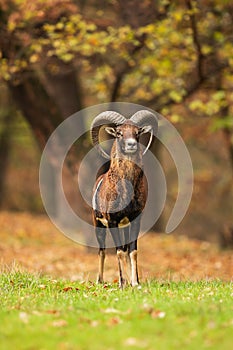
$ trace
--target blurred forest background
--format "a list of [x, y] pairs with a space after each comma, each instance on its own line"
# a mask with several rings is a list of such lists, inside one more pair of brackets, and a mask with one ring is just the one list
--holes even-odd
[[[229, 0], [184, 0], [178, 1], [124, 0], [0, 0], [0, 209], [4, 211], [27, 211], [39, 214], [44, 212], [39, 190], [38, 173], [41, 153], [50, 135], [65, 118], [85, 107], [111, 101], [131, 102], [149, 107], [165, 116], [173, 123], [185, 141], [192, 158], [195, 178], [192, 202], [185, 218], [177, 230], [180, 234], [211, 241], [220, 241], [224, 247], [233, 243], [233, 23], [233, 3]], [[172, 161], [164, 150], [155, 149], [165, 170], [168, 183], [168, 197], [163, 216], [166, 222], [177, 196], [177, 173]], [[64, 171], [71, 185], [68, 192], [75, 186], [75, 172], [82, 157], [91, 146], [88, 134], [70, 156]], [[80, 197], [78, 204], [84, 211], [88, 210]], [[51, 161], [51, 169], [57, 167]]]

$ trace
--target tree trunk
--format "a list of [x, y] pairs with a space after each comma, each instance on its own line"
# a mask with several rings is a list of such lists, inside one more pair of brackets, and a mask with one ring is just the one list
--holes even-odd
[[118, 0], [120, 16], [124, 24], [128, 24], [129, 25], [133, 28], [137, 28], [141, 26], [144, 26], [148, 24], [153, 22], [159, 16], [155, 1], [151, 0], [128, 0], [127, 2], [123, 0]]
[[[57, 58], [54, 57], [50, 59], [49, 63], [46, 68], [43, 75], [44, 85], [50, 97], [54, 99], [58, 106], [61, 114], [64, 119], [75, 113], [83, 108], [83, 100], [81, 84], [78, 78], [78, 75], [76, 70], [71, 63], [67, 64], [63, 62]], [[80, 120], [80, 127], [83, 127], [82, 120]], [[55, 72], [57, 73], [53, 73], [55, 67]]]
[[[53, 82], [56, 86], [56, 88], [52, 89], [52, 84], [50, 80], [50, 95], [48, 94], [40, 80], [32, 72], [31, 77], [23, 80], [18, 84], [9, 83], [9, 88], [12, 94], [14, 100], [17, 104], [31, 127], [41, 149], [43, 149], [52, 133], [56, 128], [64, 119], [62, 114], [65, 114], [65, 108], [67, 105], [67, 111], [66, 116], [75, 111], [74, 100], [72, 105], [72, 98], [71, 100], [71, 105], [65, 101], [69, 101], [72, 88], [66, 90], [65, 87], [62, 87], [63, 79], [53, 77]], [[59, 220], [65, 223], [70, 221], [69, 220], [70, 211], [64, 211], [62, 203], [59, 199], [59, 191], [62, 191], [57, 186], [57, 160], [60, 159], [60, 154], [59, 150], [62, 143], [57, 140], [57, 144], [50, 157], [49, 161], [51, 169], [50, 176], [49, 174], [50, 179], [45, 179], [46, 185], [53, 187], [54, 190], [50, 205], [54, 206], [54, 212], [56, 216], [59, 216]], [[73, 187], [75, 182], [70, 180], [72, 176], [69, 170], [67, 163], [65, 162], [63, 166], [64, 171], [63, 180], [64, 186], [66, 190], [67, 199], [72, 203], [72, 207], [85, 215], [86, 208], [84, 205], [81, 195], [79, 193], [75, 197], [70, 194], [77, 193]], [[61, 101], [60, 96], [63, 92], [66, 96]], [[73, 92], [72, 96], [75, 96], [75, 92]], [[75, 157], [71, 158], [74, 162]]]
[[[156, 159], [158, 159], [159, 163], [162, 164], [161, 149], [161, 143], [156, 140], [155, 140], [152, 145], [150, 149], [151, 153], [152, 152]], [[158, 232], [163, 232], [165, 228], [164, 223], [164, 218], [163, 211], [160, 216], [151, 229], [151, 231]], [[156, 207], [160, 207], [163, 195], [163, 193], [161, 193], [162, 190], [160, 186], [156, 186], [153, 195], [155, 199], [155, 205]], [[158, 174], [157, 176], [155, 172], [154, 178], [154, 182], [157, 183], [158, 183]], [[154, 208], [150, 208], [152, 212], [156, 209]]]
[[9, 110], [2, 122], [3, 124], [3, 128], [1, 129], [0, 140], [0, 209], [3, 207], [5, 195], [5, 184], [6, 174], [8, 166], [9, 160], [9, 156], [11, 145], [11, 129], [10, 129], [12, 122], [14, 118], [14, 113], [10, 113], [13, 112]]
[[31, 73], [30, 77], [26, 79], [22, 79], [19, 84], [15, 84], [10, 81], [8, 84], [9, 89], [12, 95], [13, 99], [20, 109], [32, 129], [32, 130], [41, 149], [43, 149], [50, 136], [57, 126], [61, 123], [63, 119], [60, 113], [57, 105], [49, 97], [43, 86], [39, 80], [34, 73]]

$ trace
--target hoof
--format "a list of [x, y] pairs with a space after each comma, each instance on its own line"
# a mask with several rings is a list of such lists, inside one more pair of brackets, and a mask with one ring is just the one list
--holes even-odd
[[123, 289], [124, 288], [126, 287], [128, 283], [127, 284], [127, 280], [123, 279], [122, 278], [119, 282], [119, 288]]
[[136, 282], [132, 282], [131, 285], [133, 288], [136, 287], [139, 289], [141, 289], [141, 287], [138, 281]]
[[102, 278], [98, 276], [96, 282], [98, 284], [103, 284], [104, 282], [103, 278]]

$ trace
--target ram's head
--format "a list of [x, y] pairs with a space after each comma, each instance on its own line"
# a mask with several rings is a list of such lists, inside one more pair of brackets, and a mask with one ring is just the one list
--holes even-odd
[[103, 112], [96, 116], [92, 123], [91, 130], [91, 135], [93, 144], [97, 147], [101, 155], [110, 160], [110, 156], [100, 145], [99, 136], [100, 130], [103, 125], [108, 125], [110, 124], [114, 126], [109, 127], [105, 127], [105, 131], [116, 139], [120, 146], [122, 151], [126, 154], [131, 154], [136, 153], [138, 149], [139, 139], [141, 135], [149, 133], [150, 135], [149, 139], [145, 148], [143, 152], [143, 156], [146, 153], [150, 146], [153, 138], [153, 135], [157, 135], [158, 125], [158, 119], [156, 115], [147, 110], [143, 110], [136, 112], [129, 120], [117, 112], [111, 111], [107, 111]]

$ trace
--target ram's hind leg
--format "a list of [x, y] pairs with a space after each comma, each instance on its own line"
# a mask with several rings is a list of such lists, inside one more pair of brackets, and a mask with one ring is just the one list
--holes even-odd
[[122, 288], [126, 285], [127, 281], [126, 268], [127, 255], [128, 253], [121, 236], [120, 235], [119, 229], [116, 227], [111, 227], [110, 230], [116, 249], [117, 257], [118, 261], [119, 275], [119, 284], [120, 288]]
[[125, 266], [126, 271], [127, 283], [131, 284], [130, 283], [131, 279], [131, 263], [129, 255], [130, 239], [130, 226], [126, 226], [128, 227], [124, 227], [124, 247], [126, 263], [126, 268]]
[[106, 229], [100, 222], [96, 228], [96, 235], [99, 246], [99, 267], [97, 279], [97, 283], [103, 283], [104, 279], [103, 278], [104, 269], [105, 253], [105, 245], [106, 233]]

